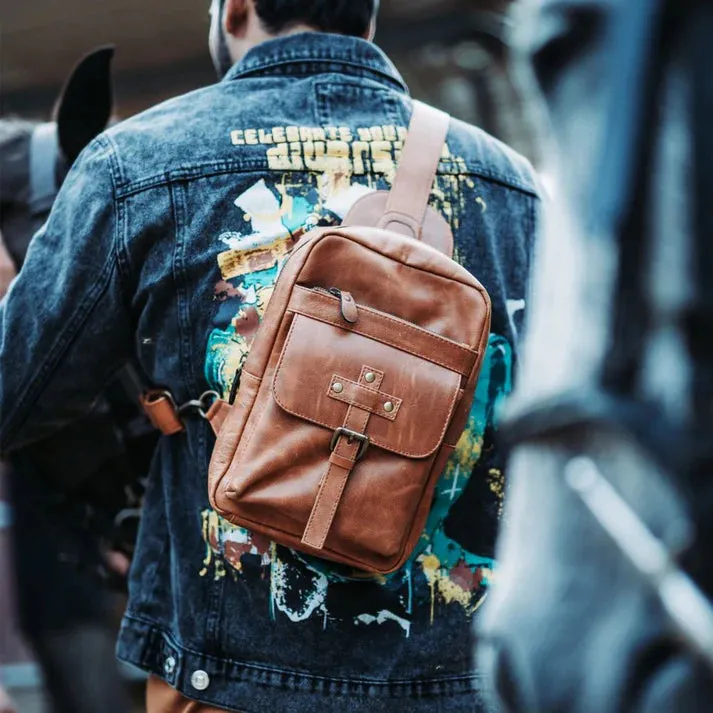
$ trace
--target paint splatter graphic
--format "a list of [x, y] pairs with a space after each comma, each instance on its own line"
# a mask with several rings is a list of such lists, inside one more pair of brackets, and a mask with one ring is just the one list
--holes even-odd
[[[443, 608], [458, 607], [469, 616], [481, 605], [493, 573], [494, 561], [469, 551], [449, 529], [449, 513], [467, 489], [477, 482], [500, 511], [503, 494], [501, 471], [482, 455], [490, 448], [499, 404], [512, 388], [512, 349], [503, 337], [491, 335], [472, 410], [465, 430], [436, 487], [434, 502], [421, 539], [406, 565], [396, 573], [360, 585], [358, 596], [329, 597], [331, 590], [342, 586], [347, 579], [335, 565], [288, 550], [223, 520], [210, 509], [202, 513], [206, 555], [199, 574], [219, 579], [227, 576], [257, 578], [269, 588], [270, 614], [297, 622], [317, 617], [325, 627], [332, 621], [350, 621], [356, 626], [395, 626], [408, 637], [415, 621], [432, 623]], [[223, 248], [217, 258], [220, 274], [213, 296], [217, 304], [207, 348], [205, 371], [210, 386], [226, 397], [244, 362], [273, 291], [281, 268], [301, 234], [315, 226], [339, 224], [357, 199], [370, 192], [390, 186], [404, 137], [404, 127], [378, 127], [346, 133], [338, 128], [331, 141], [314, 129], [293, 135], [294, 141], [267, 148], [271, 167], [284, 172], [274, 185], [261, 179], [236, 198], [234, 224], [216, 238]], [[465, 209], [463, 183], [474, 189], [472, 179], [463, 172], [438, 176], [431, 203], [457, 229]], [[290, 129], [276, 129], [269, 136], [247, 131], [232, 132], [233, 143], [273, 143]], [[445, 149], [443, 159], [457, 169], [460, 160]]]

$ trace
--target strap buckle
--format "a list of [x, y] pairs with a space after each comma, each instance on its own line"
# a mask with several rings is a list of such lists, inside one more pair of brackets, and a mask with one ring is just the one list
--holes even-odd
[[330, 452], [332, 452], [336, 449], [340, 437], [345, 436], [350, 445], [355, 440], [360, 442], [360, 447], [356, 456], [355, 461], [360, 461], [365, 454], [370, 444], [370, 438], [365, 434], [359, 433], [343, 427], [340, 427], [335, 430], [330, 443]]

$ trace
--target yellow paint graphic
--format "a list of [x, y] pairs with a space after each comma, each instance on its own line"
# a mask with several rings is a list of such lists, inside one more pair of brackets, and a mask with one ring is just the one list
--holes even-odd
[[[274, 127], [270, 130], [258, 129], [236, 129], [230, 133], [231, 143], [236, 146], [259, 145], [268, 147], [266, 151], [269, 169], [282, 172], [297, 171], [309, 171], [319, 173], [341, 174], [345, 177], [375, 175], [385, 177], [391, 182], [408, 133], [406, 126], [382, 125], [370, 127], [362, 127], [353, 132], [347, 127], [300, 127], [296, 126]], [[464, 160], [452, 156], [446, 146], [443, 151], [443, 160], [450, 161], [456, 173], [467, 173]]]
[[269, 552], [273, 551], [271, 543], [266, 538], [254, 535], [245, 529], [232, 524], [221, 517], [211, 509], [202, 511], [202, 533], [206, 548], [206, 555], [203, 561], [203, 567], [198, 574], [203, 577], [207, 576], [212, 569], [216, 580], [220, 579], [226, 575], [226, 564], [230, 567], [233, 572], [240, 573], [244, 570], [242, 558], [246, 555], [257, 557], [263, 566], [269, 564], [270, 560]]
[[284, 259], [293, 247], [294, 241], [290, 238], [282, 237], [267, 246], [251, 250], [229, 250], [218, 254], [218, 263], [223, 279], [228, 280], [250, 273], [269, 269], [275, 266], [280, 259]]
[[206, 544], [206, 555], [202, 563], [203, 567], [199, 572], [199, 576], [204, 577], [208, 575], [209, 571], [213, 568], [214, 574], [214, 580], [218, 581], [225, 576], [226, 572], [222, 558], [216, 556], [216, 550], [211, 545], [211, 538], [213, 534], [219, 531], [220, 525], [220, 518], [213, 510], [206, 510], [202, 512], [202, 532], [204, 541]]
[[[438, 598], [447, 605], [457, 603], [463, 608], [468, 615], [472, 615], [482, 604], [484, 597], [484, 591], [480, 588], [476, 591], [461, 586], [452, 579], [451, 572], [441, 562], [435, 554], [429, 553], [421, 556], [418, 561], [426, 578], [430, 591], [430, 620], [432, 624], [435, 616], [435, 603]], [[492, 579], [492, 570], [484, 567], [479, 570], [483, 583], [489, 583]]]
[[505, 490], [505, 482], [503, 473], [500, 469], [492, 468], [488, 472], [488, 485], [491, 492], [497, 497], [499, 502], [498, 513], [499, 517], [502, 517], [503, 513]]
[[463, 468], [472, 468], [472, 466], [481, 456], [483, 444], [483, 435], [467, 428], [462, 434], [457, 443], [454, 453], [454, 458], [449, 459], [446, 469], [446, 475], [453, 472], [456, 464]]

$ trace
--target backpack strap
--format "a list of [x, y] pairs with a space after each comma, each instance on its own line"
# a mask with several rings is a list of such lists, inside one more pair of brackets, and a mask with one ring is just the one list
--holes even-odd
[[407, 137], [401, 155], [391, 191], [377, 191], [366, 195], [355, 203], [344, 220], [343, 225], [364, 226], [373, 226], [399, 233], [421, 240], [449, 257], [453, 256], [453, 237], [451, 229], [444, 217], [429, 207], [429, 200], [449, 129], [450, 117], [443, 112], [414, 100], [414, 107]]
[[450, 118], [448, 114], [418, 101], [414, 101], [413, 113], [408, 132], [384, 215], [379, 222], [378, 227], [403, 232], [403, 226], [417, 239], [421, 239], [423, 227], [431, 193], [450, 125]]

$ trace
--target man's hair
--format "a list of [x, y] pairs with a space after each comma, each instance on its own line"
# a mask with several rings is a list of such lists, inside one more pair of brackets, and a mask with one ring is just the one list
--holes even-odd
[[367, 32], [374, 16], [378, 10], [379, 0], [253, 0], [258, 14], [265, 29], [274, 34], [278, 34], [297, 24], [304, 24], [321, 31], [354, 36], [364, 36]]

